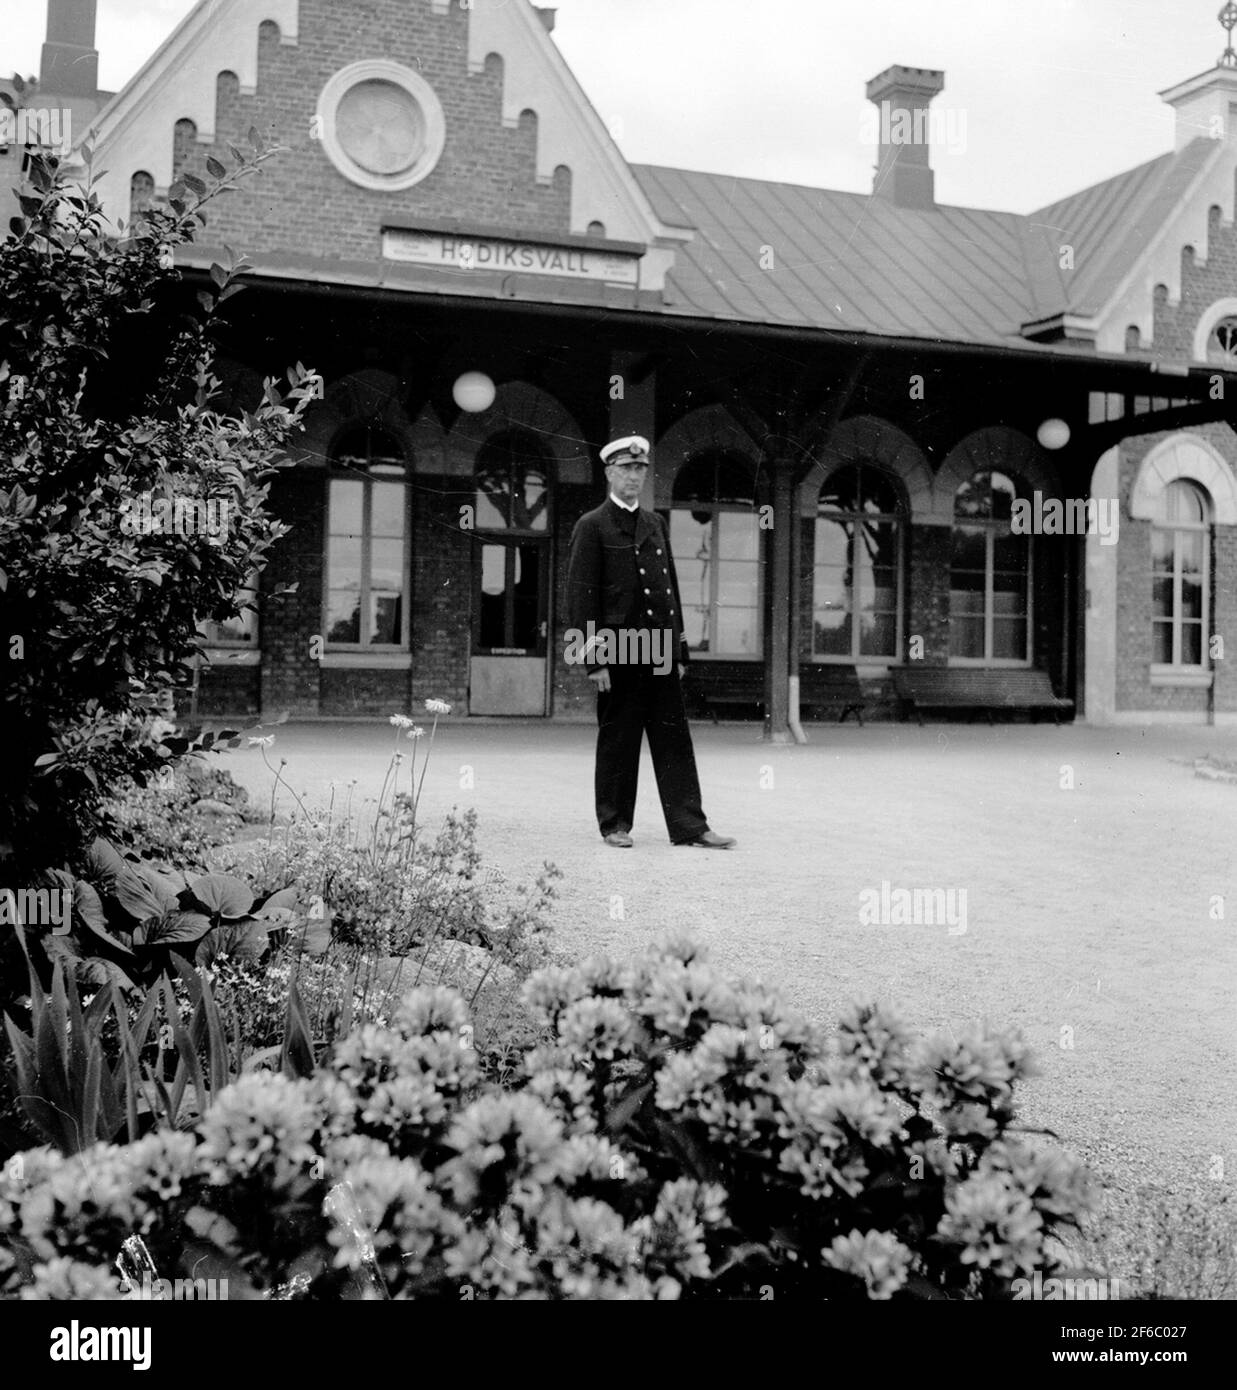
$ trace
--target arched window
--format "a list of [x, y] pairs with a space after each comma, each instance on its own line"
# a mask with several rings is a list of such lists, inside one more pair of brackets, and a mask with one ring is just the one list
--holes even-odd
[[340, 436], [331, 452], [332, 475], [328, 483], [327, 563], [325, 631], [329, 645], [398, 648], [407, 647], [409, 569], [406, 462], [398, 441], [382, 428], [362, 424]]
[[861, 462], [837, 468], [824, 480], [818, 500], [813, 585], [813, 655], [829, 659], [852, 661], [861, 658], [896, 658], [899, 648], [905, 505], [900, 488], [890, 476], [870, 464]]
[[145, 220], [145, 215], [155, 203], [155, 184], [152, 175], [146, 171], [139, 170], [132, 175], [130, 187], [130, 207], [129, 220], [131, 225], [137, 225]]
[[1151, 532], [1152, 552], [1152, 666], [1174, 669], [1200, 669], [1204, 667], [1209, 613], [1209, 546], [1211, 513], [1210, 500], [1201, 488], [1188, 481], [1176, 480], [1163, 487]]
[[684, 625], [691, 652], [714, 657], [758, 659], [762, 657], [761, 590], [762, 567], [754, 469], [743, 455], [727, 450], [711, 450], [688, 459], [677, 473], [672, 492], [670, 540], [684, 608]]
[[991, 664], [1030, 664], [1031, 536], [1014, 532], [1011, 523], [1013, 502], [1027, 493], [1016, 476], [994, 470], [980, 470], [958, 488], [955, 498], [950, 591], [950, 655], [953, 660]]
[[510, 429], [491, 436], [479, 449], [476, 466], [476, 530], [548, 533], [549, 518], [551, 462], [540, 439], [529, 430]]
[[1211, 329], [1206, 343], [1206, 354], [1208, 362], [1231, 369], [1237, 365], [1237, 316], [1228, 315], [1219, 319]]

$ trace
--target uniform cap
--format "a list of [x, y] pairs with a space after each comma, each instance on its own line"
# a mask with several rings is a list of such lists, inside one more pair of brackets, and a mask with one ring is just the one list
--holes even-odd
[[600, 459], [605, 465], [618, 464], [630, 461], [648, 463], [650, 446], [646, 438], [639, 436], [628, 436], [613, 441], [605, 446], [600, 452]]

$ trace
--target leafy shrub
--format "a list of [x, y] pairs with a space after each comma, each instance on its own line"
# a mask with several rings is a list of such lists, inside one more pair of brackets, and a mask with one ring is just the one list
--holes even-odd
[[222, 1091], [191, 1134], [161, 1131], [127, 1147], [97, 1146], [77, 1159], [37, 1150], [8, 1165], [0, 1191], [0, 1280], [9, 1298], [116, 1296], [112, 1264], [123, 1240], [137, 1233], [163, 1278], [189, 1271], [228, 1278], [232, 1298], [295, 1290], [304, 1297], [642, 1298], [776, 1296], [845, 1299], [1004, 1297], [1013, 1277], [1056, 1270], [1053, 1233], [1074, 1223], [1092, 1200], [1086, 1175], [1069, 1156], [1013, 1132], [1015, 1085], [1029, 1070], [1018, 1038], [979, 1031], [913, 1046], [895, 1020], [873, 1006], [853, 1009], [830, 1040], [761, 986], [728, 981], [686, 942], [666, 945], [625, 966], [605, 957], [537, 973], [525, 986], [526, 1001], [552, 1032], [553, 1042], [531, 1051], [513, 1088], [483, 1087], [467, 1011], [455, 992], [413, 990], [386, 1027], [367, 1023], [339, 1044], [316, 1074], [301, 1079], [256, 1072]]
[[[174, 691], [190, 684], [202, 620], [235, 618], [243, 608], [246, 583], [287, 529], [267, 512], [270, 479], [286, 463], [285, 444], [320, 391], [321, 380], [297, 366], [285, 391], [268, 379], [263, 398], [235, 416], [217, 410], [219, 381], [211, 374], [219, 308], [239, 290], [244, 260], [212, 268], [210, 287], [193, 300], [180, 285], [172, 251], [193, 239], [207, 219], [201, 206], [255, 172], [273, 152], [258, 148], [250, 155], [235, 150], [232, 170], [211, 158], [211, 185], [190, 174], [119, 239], [103, 217], [93, 178], [84, 189], [71, 186], [55, 158], [36, 157], [0, 255], [0, 571], [8, 677], [1, 691], [9, 753], [0, 763], [0, 864], [26, 874], [66, 862], [95, 832], [100, 798], [125, 775], [141, 782], [196, 741], [178, 737], [171, 718]], [[126, 527], [126, 515], [143, 501], [227, 505], [221, 535]]]
[[125, 778], [101, 806], [101, 826], [105, 838], [123, 850], [131, 850], [144, 859], [185, 870], [208, 871], [209, 850], [230, 842], [250, 811], [247, 793], [225, 769], [206, 766], [190, 758], [181, 763], [161, 768], [160, 775], [143, 786]]

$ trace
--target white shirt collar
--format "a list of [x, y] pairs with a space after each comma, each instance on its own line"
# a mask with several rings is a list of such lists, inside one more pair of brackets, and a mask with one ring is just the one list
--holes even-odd
[[609, 495], [611, 501], [623, 509], [630, 512], [635, 512], [639, 510], [639, 502], [628, 504], [620, 499], [612, 491]]

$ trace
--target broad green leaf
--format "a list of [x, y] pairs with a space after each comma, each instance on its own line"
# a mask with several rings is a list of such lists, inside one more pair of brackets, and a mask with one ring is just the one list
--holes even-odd
[[133, 941], [135, 946], [151, 947], [196, 942], [212, 929], [210, 918], [198, 913], [175, 910], [141, 923], [134, 932]]
[[227, 874], [208, 874], [191, 881], [189, 887], [198, 903], [209, 912], [223, 918], [238, 918], [248, 915], [252, 909], [254, 900], [252, 892], [242, 880]]

